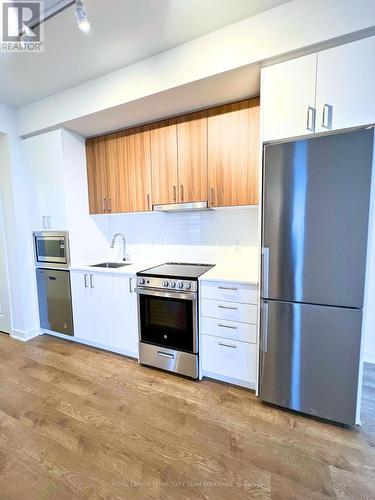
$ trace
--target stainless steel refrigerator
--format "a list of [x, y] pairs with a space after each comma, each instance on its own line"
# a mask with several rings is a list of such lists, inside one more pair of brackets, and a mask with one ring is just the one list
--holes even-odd
[[286, 142], [264, 145], [263, 168], [262, 260], [260, 360], [259, 395], [263, 401], [350, 426], [355, 425], [359, 370], [366, 261], [371, 179], [374, 141], [374, 128], [345, 132]]

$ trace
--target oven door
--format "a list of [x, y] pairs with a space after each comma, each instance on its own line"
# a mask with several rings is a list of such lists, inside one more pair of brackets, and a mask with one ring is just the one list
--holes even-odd
[[68, 247], [67, 237], [63, 234], [45, 234], [34, 234], [36, 261], [37, 264], [50, 264], [54, 265], [69, 266]]
[[160, 290], [154, 290], [137, 288], [138, 297], [139, 331], [139, 339], [141, 342], [183, 351], [193, 353], [198, 353], [197, 303], [197, 294], [192, 292], [172, 292]]

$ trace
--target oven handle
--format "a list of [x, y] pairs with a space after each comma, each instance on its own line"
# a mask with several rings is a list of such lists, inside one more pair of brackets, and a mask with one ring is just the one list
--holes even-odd
[[157, 351], [158, 356], [165, 357], [165, 358], [174, 359], [174, 354], [169, 353], [161, 351]]
[[197, 301], [197, 293], [193, 292], [168, 291], [156, 289], [145, 289], [137, 287], [135, 290], [137, 294], [142, 295], [161, 297], [176, 299], [180, 299], [193, 301]]

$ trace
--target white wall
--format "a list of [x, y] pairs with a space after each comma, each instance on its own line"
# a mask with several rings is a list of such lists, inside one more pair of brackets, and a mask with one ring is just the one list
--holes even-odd
[[8, 274], [9, 278], [12, 320], [12, 335], [24, 340], [35, 335], [37, 322], [36, 311], [36, 297], [34, 291], [34, 277], [32, 239], [29, 220], [26, 167], [22, 155], [21, 141], [17, 131], [15, 111], [0, 103], [0, 195], [2, 200], [3, 208], [6, 249], [8, 261]]
[[107, 227], [105, 224], [103, 232], [99, 219], [98, 224], [89, 214], [88, 190], [87, 177], [85, 147], [85, 140], [81, 137], [69, 131], [62, 130], [63, 152], [63, 186], [59, 187], [63, 191], [64, 205], [62, 208], [66, 213], [66, 221], [69, 232], [70, 246], [70, 253], [72, 265], [86, 262], [90, 262], [102, 257], [108, 249], [107, 232]]
[[170, 89], [175, 89], [193, 82], [295, 51], [364, 30], [373, 29], [375, 25], [375, 2], [371, 0], [295, 0], [275, 8], [233, 24], [167, 51], [72, 88], [20, 109], [18, 115], [21, 135], [35, 134], [39, 131], [62, 125], [88, 115], [119, 106], [118, 112], [124, 113], [126, 109], [120, 106], [137, 101], [140, 106], [143, 99]]

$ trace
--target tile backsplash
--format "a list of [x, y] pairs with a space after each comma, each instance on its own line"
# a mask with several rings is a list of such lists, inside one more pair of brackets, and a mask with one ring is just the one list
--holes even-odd
[[[114, 233], [120, 232], [126, 235], [128, 252], [133, 259], [135, 255], [139, 259], [152, 257], [168, 260], [215, 262], [235, 257], [237, 259], [246, 258], [249, 248], [258, 246], [258, 218], [259, 210], [257, 206], [249, 207], [234, 207], [195, 212], [171, 213], [157, 213], [113, 214], [109, 216], [94, 216], [95, 221], [108, 240], [108, 246]], [[113, 259], [117, 257], [115, 249], [108, 257]]]

